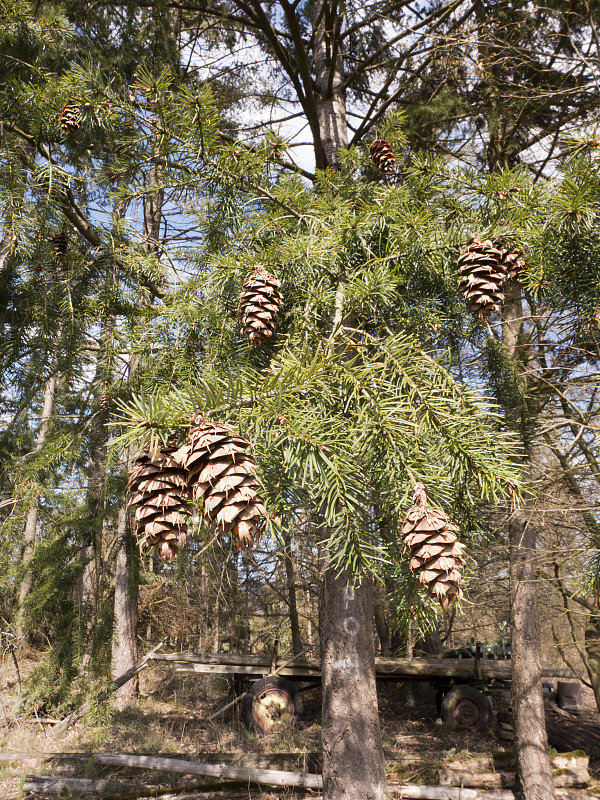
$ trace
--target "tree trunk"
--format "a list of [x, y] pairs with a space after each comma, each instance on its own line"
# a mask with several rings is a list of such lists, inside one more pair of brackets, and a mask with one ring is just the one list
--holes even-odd
[[[551, 800], [555, 797], [550, 766], [542, 691], [540, 636], [537, 590], [537, 542], [536, 530], [526, 509], [513, 512], [508, 522], [511, 617], [511, 658], [515, 743], [524, 800]], [[520, 357], [520, 346], [523, 312], [520, 286], [515, 282], [507, 282], [503, 315], [503, 342], [516, 372], [516, 381], [523, 381], [524, 365]], [[516, 386], [514, 394], [515, 402], [506, 409], [507, 422], [519, 431], [526, 447], [524, 409], [519, 400], [521, 387]]]
[[302, 646], [298, 613], [294, 563], [292, 556], [292, 539], [291, 535], [286, 533], [283, 537], [284, 549], [284, 557], [286, 576], [286, 584], [288, 600], [290, 626], [292, 641], [292, 650], [295, 655], [302, 651]]
[[[24, 534], [24, 548], [22, 556], [22, 562], [25, 572], [19, 588], [18, 608], [16, 634], [19, 639], [23, 636], [23, 608], [25, 600], [31, 589], [32, 583], [32, 577], [29, 567], [34, 552], [37, 535], [38, 517], [38, 504], [39, 498], [36, 492], [27, 513]], [[56, 371], [58, 358], [55, 353], [51, 367], [51, 373], [45, 385], [43, 407], [38, 435], [34, 451], [34, 455], [38, 454], [43, 448], [50, 426], [53, 412], [57, 381]]]
[[340, 11], [337, 3], [330, 0], [320, 0], [316, 4], [314, 18], [314, 57], [316, 100], [316, 111], [318, 122], [318, 135], [315, 139], [316, 166], [321, 169], [337, 164], [339, 149], [348, 147], [348, 133], [346, 121], [346, 97], [343, 87], [344, 75], [341, 30], [343, 15]]
[[[128, 513], [125, 499], [119, 511], [117, 527], [118, 542], [115, 571], [114, 621], [111, 661], [111, 673], [114, 679], [126, 672], [137, 662], [137, 631], [138, 611], [137, 606], [138, 578], [136, 546], [128, 522]], [[118, 709], [122, 709], [137, 702], [139, 683], [137, 676], [116, 690], [116, 704]]]
[[94, 400], [95, 412], [91, 422], [89, 442], [88, 479], [86, 503], [87, 511], [87, 522], [82, 549], [84, 565], [78, 588], [78, 598], [84, 629], [83, 633], [84, 649], [81, 660], [80, 671], [85, 672], [91, 659], [93, 648], [93, 634], [98, 614], [103, 534], [105, 518], [105, 507], [104, 490], [106, 469], [105, 464], [107, 451], [109, 410], [105, 404], [107, 384], [111, 377], [111, 367], [107, 361], [116, 322], [115, 316], [110, 314], [103, 321], [100, 339], [100, 349], [93, 382], [94, 388], [92, 396]]
[[515, 744], [523, 793], [525, 800], [549, 800], [554, 797], [554, 793], [548, 753], [548, 746], [542, 690], [542, 673], [540, 653], [540, 633], [537, 591], [537, 565], [536, 531], [526, 510], [515, 511], [509, 522], [511, 621], [512, 692], [514, 717]]
[[374, 591], [374, 616], [376, 629], [380, 644], [380, 655], [385, 657], [390, 655], [390, 634], [384, 610], [385, 596], [385, 591], [382, 584], [376, 584]]
[[347, 572], [337, 576], [328, 568], [325, 572], [321, 586], [320, 605], [322, 690], [323, 703], [322, 716], [323, 782], [325, 800], [385, 800], [385, 766], [379, 725], [374, 660], [372, 582], [365, 578], [360, 587], [352, 588], [347, 584], [351, 577]]
[[[128, 523], [127, 498], [123, 497], [119, 512], [118, 525], [118, 542], [115, 572], [114, 627], [111, 661], [111, 672], [114, 677], [130, 669], [137, 660], [138, 586], [138, 558], [133, 536]], [[160, 246], [160, 232], [162, 208], [164, 200], [164, 191], [161, 189], [151, 190], [161, 184], [161, 169], [153, 160], [150, 165], [147, 186], [150, 191], [144, 201], [143, 233], [144, 237], [143, 245], [145, 252], [158, 258]], [[139, 683], [137, 677], [117, 691], [117, 706], [123, 708], [136, 702], [138, 697]], [[132, 353], [129, 360], [129, 379], [132, 380], [140, 370], [141, 362], [139, 354]], [[138, 294], [138, 304], [142, 306], [147, 305], [151, 302], [144, 291], [140, 290]], [[127, 471], [132, 472], [131, 454], [126, 455]], [[159, 147], [158, 135], [153, 145], [156, 151]]]
[[[338, 576], [327, 566], [323, 577], [320, 592], [319, 617], [321, 644], [322, 682], [322, 731], [324, 800], [385, 800], [385, 768], [379, 724], [375, 676], [373, 628], [373, 585], [366, 577], [360, 587], [350, 589], [351, 574], [344, 572]], [[344, 18], [341, 7], [331, 0], [317, 0], [313, 19], [316, 110], [320, 133], [315, 139], [316, 167], [336, 166], [340, 149], [348, 146], [341, 32]], [[343, 318], [343, 286], [339, 286], [336, 297], [336, 311], [331, 330], [334, 336]]]

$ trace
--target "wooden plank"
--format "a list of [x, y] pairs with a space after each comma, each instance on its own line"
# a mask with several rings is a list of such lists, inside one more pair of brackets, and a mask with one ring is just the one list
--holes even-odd
[[[474, 676], [475, 666], [475, 659], [395, 659], [377, 657], [375, 661], [377, 678], [390, 679], [418, 678], [422, 679], [437, 678], [460, 678], [467, 679]], [[202, 665], [195, 671], [228, 674], [267, 674], [271, 668], [271, 656], [218, 653], [186, 653], [159, 654], [152, 656], [153, 660], [179, 664]], [[479, 662], [482, 679], [511, 679], [511, 666], [510, 661], [483, 660]], [[320, 662], [316, 659], [298, 658], [295, 663], [280, 674], [290, 677], [320, 677]], [[544, 669], [542, 673], [543, 677], [577, 677], [571, 670], [559, 669]], [[276, 663], [283, 666], [285, 660], [281, 658]], [[212, 669], [202, 668], [212, 665]]]
[[[203, 674], [246, 675], [250, 675], [259, 677], [263, 677], [268, 674], [268, 670], [264, 667], [258, 666], [245, 666], [221, 665], [193, 663], [194, 664], [174, 662], [174, 667], [176, 672], [193, 672]], [[320, 679], [320, 673], [301, 669], [295, 669], [290, 667], [279, 670], [277, 674], [286, 677], [303, 678], [315, 680]]]

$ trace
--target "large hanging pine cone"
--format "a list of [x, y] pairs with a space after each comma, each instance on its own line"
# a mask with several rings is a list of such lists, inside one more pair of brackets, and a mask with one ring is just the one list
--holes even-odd
[[526, 267], [526, 256], [522, 249], [506, 247], [499, 243], [495, 243], [500, 255], [500, 260], [506, 272], [506, 280], [515, 280], [520, 281], [520, 276], [522, 272]]
[[476, 314], [481, 320], [487, 317], [493, 312], [499, 313], [504, 299], [503, 283], [506, 277], [506, 269], [502, 261], [501, 252], [493, 244], [491, 240], [482, 241], [479, 237], [474, 236], [469, 239], [468, 246], [458, 258], [459, 286], [467, 302], [468, 310]]
[[459, 528], [450, 521], [442, 509], [428, 506], [426, 488], [422, 483], [417, 483], [414, 488], [415, 505], [409, 510], [402, 527], [402, 534], [410, 556], [409, 568], [418, 578], [419, 582], [428, 589], [427, 598], [435, 597], [444, 609], [457, 598], [463, 597], [460, 587], [461, 575], [460, 571], [464, 563], [463, 553], [466, 546], [457, 541], [455, 533]]
[[394, 173], [396, 165], [395, 155], [391, 143], [385, 139], [375, 139], [372, 143], [369, 152], [369, 157], [380, 171], [387, 173]]
[[256, 265], [254, 274], [245, 280], [242, 293], [240, 297], [241, 319], [243, 327], [242, 332], [248, 335], [251, 344], [256, 346], [260, 345], [274, 334], [276, 327], [276, 315], [282, 304], [281, 296], [279, 291], [280, 281], [271, 274], [261, 265]]
[[61, 256], [67, 251], [68, 247], [68, 242], [65, 232], [59, 232], [49, 237], [47, 241], [53, 246], [56, 256]]
[[196, 413], [192, 419], [193, 427], [187, 440], [178, 453], [187, 471], [188, 484], [192, 489], [194, 500], [203, 504], [204, 523], [208, 525], [216, 520], [217, 535], [230, 532], [240, 550], [253, 546], [257, 525], [266, 512], [258, 491], [262, 485], [255, 473], [256, 466], [252, 457], [244, 452], [249, 446], [249, 442], [224, 425], [207, 421], [201, 413]]
[[65, 135], [69, 135], [78, 131], [81, 126], [81, 109], [79, 103], [73, 100], [69, 100], [63, 107], [60, 113], [60, 123], [62, 131]]
[[130, 503], [135, 505], [136, 535], [142, 547], [155, 546], [163, 560], [170, 560], [186, 543], [187, 517], [190, 512], [188, 502], [188, 489], [185, 470], [181, 463], [174, 457], [175, 447], [168, 445], [150, 454], [146, 449], [138, 457], [128, 485], [132, 495]]

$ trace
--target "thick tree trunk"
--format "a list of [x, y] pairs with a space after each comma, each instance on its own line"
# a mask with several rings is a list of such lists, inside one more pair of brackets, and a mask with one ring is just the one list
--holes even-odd
[[[24, 534], [24, 547], [22, 557], [22, 562], [25, 572], [19, 588], [17, 623], [16, 634], [20, 639], [23, 635], [23, 608], [25, 600], [31, 589], [32, 583], [32, 577], [29, 567], [34, 551], [37, 537], [38, 517], [38, 496], [36, 493], [27, 512]], [[37, 440], [34, 450], [34, 454], [38, 454], [42, 449], [46, 440], [50, 426], [53, 412], [57, 381], [56, 369], [57, 365], [57, 357], [55, 356], [52, 363], [50, 376], [45, 385], [43, 406]]]
[[350, 574], [344, 573], [336, 577], [332, 569], [327, 569], [322, 580], [320, 603], [322, 693], [323, 699], [322, 722], [323, 776], [325, 800], [385, 800], [385, 766], [379, 724], [374, 662], [372, 583], [366, 578], [360, 587], [352, 588], [348, 585]]
[[[537, 542], [536, 530], [526, 509], [513, 512], [508, 522], [511, 611], [511, 658], [515, 743], [524, 800], [552, 800], [554, 793], [549, 756], [542, 694], [541, 647], [537, 591]], [[523, 380], [524, 365], [520, 357], [520, 348], [523, 314], [520, 285], [510, 281], [506, 286], [506, 295], [503, 313], [503, 343], [515, 368], [519, 380]], [[524, 410], [518, 399], [520, 394], [515, 386], [515, 403], [506, 409], [508, 423], [521, 432], [526, 447]]]
[[[128, 522], [128, 513], [125, 499], [119, 511], [117, 528], [118, 542], [115, 571], [114, 621], [111, 660], [111, 673], [114, 679], [129, 670], [137, 661], [137, 627], [138, 615], [137, 604], [138, 586], [137, 553]], [[117, 690], [117, 708], [122, 709], [137, 702], [138, 693], [138, 680], [137, 676]]]
[[338, 160], [339, 149], [348, 147], [348, 134], [346, 122], [346, 98], [343, 86], [344, 75], [341, 30], [343, 15], [340, 11], [337, 3], [330, 0], [319, 0], [316, 4], [314, 18], [314, 58], [316, 101], [316, 112], [318, 120], [318, 135], [315, 139], [316, 166], [321, 169], [336, 164]]

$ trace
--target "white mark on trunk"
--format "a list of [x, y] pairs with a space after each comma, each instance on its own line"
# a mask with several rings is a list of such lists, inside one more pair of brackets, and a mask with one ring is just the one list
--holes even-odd
[[332, 669], [342, 670], [348, 673], [353, 673], [356, 679], [359, 675], [359, 664], [357, 648], [354, 646], [351, 656], [347, 656], [334, 662], [332, 665]]
[[355, 597], [355, 591], [353, 587], [345, 587], [343, 590], [343, 605], [345, 610], [347, 611], [350, 602], [354, 601]]
[[360, 624], [354, 616], [349, 616], [344, 620], [343, 624], [343, 628], [346, 633], [350, 635], [356, 635], [360, 629]]

